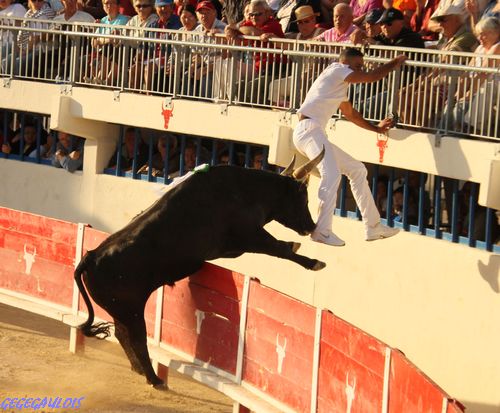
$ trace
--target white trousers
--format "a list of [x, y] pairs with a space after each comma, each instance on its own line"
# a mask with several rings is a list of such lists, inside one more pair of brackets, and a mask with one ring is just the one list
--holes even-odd
[[317, 230], [326, 233], [332, 230], [333, 215], [336, 204], [337, 194], [341, 179], [341, 175], [347, 175], [357, 205], [361, 213], [365, 226], [373, 226], [380, 222], [380, 215], [377, 209], [367, 181], [367, 170], [363, 163], [357, 160], [330, 142], [325, 132], [317, 122], [310, 119], [303, 119], [296, 127], [293, 134], [293, 142], [299, 152], [311, 159], [317, 156], [321, 151], [324, 144], [325, 154], [323, 159], [318, 165], [318, 169], [321, 176], [318, 195], [319, 199], [319, 212], [317, 226]]

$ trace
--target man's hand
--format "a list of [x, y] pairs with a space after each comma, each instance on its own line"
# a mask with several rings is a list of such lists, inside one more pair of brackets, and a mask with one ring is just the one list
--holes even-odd
[[393, 59], [397, 66], [396, 67], [400, 66], [401, 65], [407, 60], [407, 56], [405, 55], [398, 55]]
[[69, 154], [69, 158], [73, 160], [78, 160], [80, 157], [80, 151], [76, 150], [74, 151]]
[[378, 125], [377, 126], [377, 133], [381, 133], [382, 134], [386, 132], [390, 129], [395, 126], [396, 122], [394, 118], [392, 117], [388, 117], [381, 121], [380, 121]]

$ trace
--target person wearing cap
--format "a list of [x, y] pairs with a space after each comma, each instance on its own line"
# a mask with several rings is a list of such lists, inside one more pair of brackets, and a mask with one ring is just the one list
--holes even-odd
[[353, 11], [353, 16], [354, 18], [353, 23], [357, 26], [361, 26], [365, 23], [365, 18], [371, 10], [378, 9], [382, 8], [382, 0], [350, 0], [350, 5]]
[[333, 28], [325, 31], [315, 38], [315, 40], [330, 42], [345, 43], [351, 43], [350, 36], [356, 30], [356, 26], [353, 23], [353, 17], [352, 8], [348, 4], [340, 3], [333, 8]]
[[332, 220], [336, 202], [337, 193], [342, 173], [350, 179], [351, 188], [365, 225], [365, 239], [369, 241], [394, 236], [399, 230], [385, 226], [380, 223], [380, 216], [371, 193], [367, 180], [367, 171], [362, 162], [358, 161], [329, 141], [325, 130], [331, 117], [340, 109], [345, 118], [360, 127], [376, 133], [386, 133], [394, 124], [392, 118], [387, 118], [375, 125], [365, 120], [359, 112], [353, 108], [347, 93], [351, 84], [377, 82], [404, 63], [406, 56], [400, 55], [383, 65], [368, 71], [363, 71], [364, 66], [363, 53], [354, 48], [346, 48], [340, 53], [339, 61], [329, 65], [315, 81], [308, 92], [304, 101], [298, 111], [299, 122], [293, 131], [293, 142], [299, 152], [311, 159], [317, 156], [324, 149], [324, 159], [317, 165], [320, 175], [319, 194], [319, 215], [315, 231], [311, 235], [311, 240], [333, 246], [342, 246], [346, 243], [332, 231]]
[[210, 34], [223, 33], [226, 26], [226, 24], [217, 18], [217, 11], [215, 6], [213, 2], [208, 0], [200, 1], [196, 7], [196, 12], [200, 25], [194, 31]]
[[366, 13], [363, 24], [363, 28], [358, 29], [352, 33], [351, 38], [352, 43], [357, 44], [379, 44], [383, 41], [383, 37], [380, 24], [378, 22], [384, 11], [384, 9], [380, 8], [376, 8]]
[[421, 36], [405, 26], [405, 18], [402, 12], [395, 8], [390, 8], [385, 10], [378, 22], [381, 25], [382, 33], [386, 38], [382, 41], [383, 44], [401, 47], [416, 48], [425, 48], [424, 42]]
[[296, 21], [298, 29], [298, 33], [292, 32], [286, 33], [285, 37], [300, 40], [308, 40], [318, 36], [326, 30], [318, 26], [317, 21], [317, 16], [319, 16], [319, 13], [314, 12], [313, 8], [309, 5], [305, 5], [300, 7], [295, 10]]
[[179, 16], [173, 13], [174, 9], [173, 0], [155, 0], [155, 6], [156, 12], [159, 18], [158, 19], [153, 26], [153, 27], [162, 29], [175, 30], [181, 29], [182, 25], [180, 21]]
[[465, 52], [473, 52], [478, 43], [476, 38], [472, 32], [467, 27], [464, 21], [463, 10], [459, 7], [449, 3], [448, 7], [439, 10], [430, 18], [433, 20], [439, 25], [442, 36], [436, 47], [441, 50]]

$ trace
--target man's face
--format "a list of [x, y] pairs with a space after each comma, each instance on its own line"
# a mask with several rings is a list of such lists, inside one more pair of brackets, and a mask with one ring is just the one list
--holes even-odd
[[108, 16], [117, 14], [119, 8], [117, 0], [103, 0], [102, 2], [103, 8], [105, 12]]
[[404, 20], [394, 20], [394, 21], [386, 23], [381, 24], [381, 28], [383, 35], [389, 39], [394, 39], [398, 37], [402, 29], [404, 24]]
[[364, 23], [364, 27], [367, 35], [369, 38], [372, 38], [380, 34], [381, 32], [381, 26], [380, 24]]
[[257, 5], [250, 3], [249, 10], [249, 17], [250, 21], [254, 24], [255, 27], [262, 27], [268, 19], [268, 15], [266, 9], [262, 6], [257, 4]]
[[60, 132], [58, 138], [59, 138], [59, 142], [66, 148], [69, 148], [71, 144], [71, 140], [70, 135], [64, 132]]
[[343, 4], [335, 7], [334, 10], [333, 20], [334, 26], [340, 33], [345, 33], [351, 25], [353, 21], [352, 11], [351, 11], [349, 6]]
[[164, 5], [162, 6], [156, 6], [156, 11], [159, 17], [162, 21], [168, 21], [171, 16], [173, 12], [172, 5]]
[[353, 57], [348, 57], [345, 62], [353, 71], [358, 72], [363, 71], [364, 65], [364, 58], [360, 56], [355, 56]]
[[316, 27], [316, 17], [314, 16], [310, 16], [308, 17], [297, 21], [298, 29], [299, 31], [303, 37], [307, 37], [311, 35], [314, 31]]
[[216, 11], [213, 9], [204, 7], [202, 8], [196, 12], [198, 17], [198, 19], [205, 29], [211, 29], [215, 20], [216, 16]]

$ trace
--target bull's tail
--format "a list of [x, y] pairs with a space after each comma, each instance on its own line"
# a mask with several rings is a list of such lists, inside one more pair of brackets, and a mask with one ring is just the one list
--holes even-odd
[[86, 337], [95, 337], [99, 339], [105, 339], [111, 335], [110, 328], [112, 327], [112, 323], [106, 322], [100, 322], [93, 324], [94, 318], [94, 310], [88, 294], [85, 288], [82, 278], [82, 274], [87, 271], [88, 260], [92, 258], [92, 254], [90, 251], [81, 261], [75, 270], [74, 275], [75, 281], [88, 309], [88, 318], [86, 322], [77, 327]]

